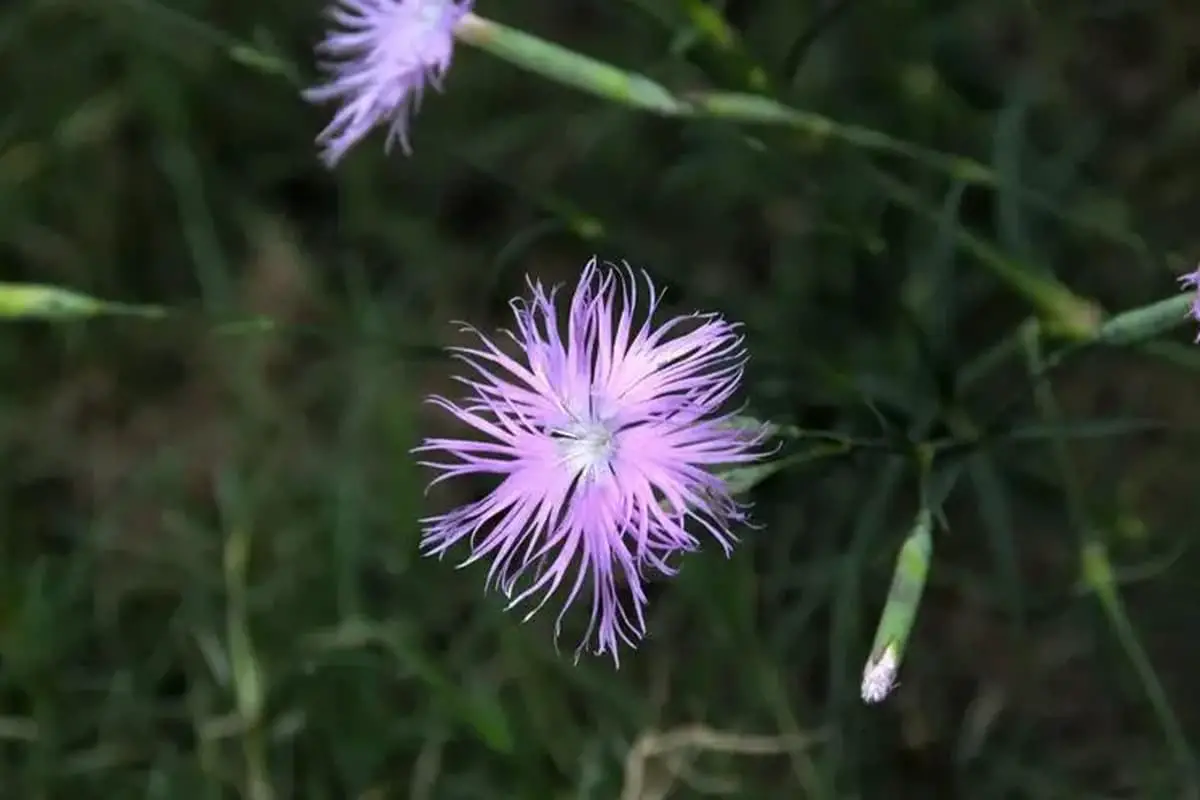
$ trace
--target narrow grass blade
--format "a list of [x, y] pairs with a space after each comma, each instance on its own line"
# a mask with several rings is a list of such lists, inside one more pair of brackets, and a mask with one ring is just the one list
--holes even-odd
[[1102, 542], [1091, 538], [1081, 546], [1081, 565], [1082, 581], [1097, 599], [1122, 649], [1127, 656], [1162, 732], [1167, 746], [1182, 772], [1190, 782], [1200, 781], [1200, 769], [1186, 734], [1176, 714], [1172, 703], [1128, 614], [1122, 597], [1117, 587], [1118, 583], [1115, 572]]
[[[1053, 453], [1059, 467], [1066, 508], [1079, 539], [1081, 581], [1095, 596], [1115, 636], [1141, 683], [1144, 694], [1159, 725], [1166, 745], [1182, 772], [1193, 786], [1200, 778], [1200, 770], [1188, 739], [1138, 634], [1126, 612], [1123, 599], [1117, 587], [1118, 582], [1106, 548], [1089, 516], [1087, 499], [1065, 439], [1060, 436], [1051, 440]], [[1041, 352], [1036, 331], [1030, 331], [1025, 341], [1028, 370], [1035, 379], [1035, 401], [1042, 418], [1050, 425], [1060, 424], [1062, 413], [1053, 388], [1044, 375], [1045, 360]]]
[[720, 11], [704, 0], [676, 0], [686, 15], [693, 28], [721, 57], [721, 61], [729, 66], [740, 78], [740, 82], [753, 91], [764, 92], [770, 88], [770, 80], [766, 71], [746, 54], [738, 32], [728, 25]]
[[[1103, 312], [1096, 304], [1075, 294], [1067, 287], [1046, 274], [1034, 269], [1002, 252], [985, 240], [958, 226], [955, 237], [961, 249], [1013, 290], [1024, 297], [1038, 312], [1045, 322], [1046, 328], [1075, 340], [1082, 340], [1095, 336], [1100, 328]], [[879, 186], [893, 201], [936, 225], [944, 224], [937, 212], [927, 207], [924, 201], [914, 190], [882, 170], [872, 170], [873, 174]]]

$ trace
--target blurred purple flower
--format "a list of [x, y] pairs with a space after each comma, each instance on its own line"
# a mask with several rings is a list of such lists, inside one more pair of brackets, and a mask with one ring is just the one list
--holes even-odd
[[[1189, 314], [1193, 319], [1200, 323], [1200, 265], [1194, 271], [1180, 277], [1179, 280], [1182, 289], [1194, 292]], [[1200, 344], [1200, 333], [1198, 333], [1195, 342]]]
[[512, 606], [534, 599], [527, 620], [561, 590], [565, 593], [558, 622], [581, 594], [590, 599], [590, 623], [576, 654], [594, 642], [596, 654], [609, 653], [619, 663], [618, 644], [634, 646], [645, 633], [645, 573], [674, 574], [669, 557], [698, 548], [700, 541], [684, 527], [689, 522], [711, 535], [728, 554], [735, 539], [728, 526], [745, 520], [745, 507], [735, 501], [713, 467], [759, 461], [764, 433], [737, 429], [725, 408], [741, 382], [746, 355], [737, 327], [715, 314], [694, 314], [651, 325], [662, 296], [645, 276], [646, 312], [638, 313], [640, 281], [630, 267], [599, 266], [594, 258], [585, 266], [560, 326], [557, 290], [529, 280], [531, 298], [511, 300], [517, 332], [504, 332], [518, 348], [514, 357], [473, 327], [464, 328], [479, 338], [478, 348], [450, 348], [474, 373], [457, 379], [471, 389], [462, 405], [437, 395], [429, 400], [475, 430], [471, 439], [429, 438], [416, 451], [437, 453], [448, 460], [422, 463], [441, 472], [432, 483], [465, 475], [496, 476], [500, 484], [482, 499], [443, 515], [424, 519], [423, 551], [440, 556], [461, 540], [469, 541], [470, 553], [464, 564], [490, 558], [487, 586], [498, 586]]
[[398, 141], [406, 154], [411, 153], [407, 130], [427, 83], [439, 89], [452, 60], [454, 25], [471, 10], [472, 0], [337, 0], [327, 13], [335, 25], [317, 49], [329, 81], [302, 93], [306, 100], [319, 103], [334, 101], [341, 104], [329, 125], [318, 135], [317, 142], [323, 147], [322, 160], [331, 168], [376, 125], [388, 124], [385, 150]]

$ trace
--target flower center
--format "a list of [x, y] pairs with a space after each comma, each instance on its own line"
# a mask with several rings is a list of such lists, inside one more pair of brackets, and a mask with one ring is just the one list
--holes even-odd
[[604, 422], [593, 420], [573, 422], [554, 432], [561, 456], [568, 467], [574, 472], [584, 478], [592, 478], [598, 470], [608, 467], [616, 448], [614, 432]]

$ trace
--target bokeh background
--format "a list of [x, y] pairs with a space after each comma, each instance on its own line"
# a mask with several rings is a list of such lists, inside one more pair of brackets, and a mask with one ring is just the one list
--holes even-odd
[[[829, 123], [825, 132], [663, 119], [577, 92], [460, 45], [444, 94], [429, 93], [413, 128], [414, 156], [385, 155], [376, 135], [332, 172], [319, 165], [313, 139], [332, 111], [303, 103], [323, 22], [320, 3], [294, 0], [16, 0], [0, 9], [0, 276], [172, 308], [168, 318], [14, 323], [0, 330], [0, 795], [6, 798], [531, 798], [1182, 798], [1198, 790], [1191, 745], [1200, 723], [1195, 474], [1198, 366], [1191, 325], [1132, 348], [1081, 347], [1046, 376], [1038, 364], [1102, 316], [1170, 297], [1200, 246], [1200, 6], [1180, 0], [730, 0], [479, 0], [477, 12], [684, 90], [762, 90]], [[753, 356], [746, 397], [757, 416], [843, 439], [753, 488], [758, 523], [729, 560], [714, 546], [688, 558], [678, 579], [654, 584], [649, 638], [620, 663], [574, 653], [578, 614], [555, 643], [552, 613], [523, 622], [482, 590], [484, 570], [418, 558], [419, 517], [455, 503], [454, 491], [431, 493], [407, 449], [447, 425], [421, 396], [454, 389], [442, 347], [457, 340], [451, 319], [501, 326], [527, 275], [569, 282], [592, 254], [648, 269], [677, 310], [714, 309], [743, 322]], [[924, 601], [895, 694], [880, 706], [863, 706], [858, 684], [894, 559], [918, 500], [908, 439], [950, 441], [954, 469]], [[872, 132], [987, 169], [954, 169], [874, 148]]]

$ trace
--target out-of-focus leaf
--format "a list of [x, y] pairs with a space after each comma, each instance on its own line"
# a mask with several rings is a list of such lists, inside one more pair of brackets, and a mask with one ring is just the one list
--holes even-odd
[[165, 309], [155, 306], [127, 304], [102, 300], [71, 290], [48, 285], [0, 282], [0, 319], [39, 319], [53, 321], [61, 321], [107, 315], [134, 316], [148, 318], [164, 318], [167, 313]]

